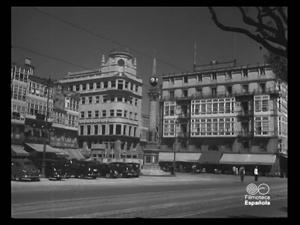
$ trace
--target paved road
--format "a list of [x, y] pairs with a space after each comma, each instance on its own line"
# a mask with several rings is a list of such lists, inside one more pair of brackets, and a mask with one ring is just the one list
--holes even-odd
[[138, 217], [147, 218], [195, 218], [236, 217], [287, 217], [287, 180], [282, 178], [265, 178], [261, 177], [257, 184], [264, 182], [270, 186], [271, 206], [244, 206], [244, 197], [246, 194], [246, 186], [253, 181], [253, 177], [246, 177], [245, 182], [242, 184], [236, 176], [226, 175], [212, 175], [208, 174], [194, 175], [187, 175], [179, 174], [175, 177], [144, 177], [128, 179], [111, 179], [99, 178], [95, 180], [73, 179], [62, 181], [53, 181], [43, 180], [40, 182], [12, 182], [11, 209], [13, 218], [126, 218]]

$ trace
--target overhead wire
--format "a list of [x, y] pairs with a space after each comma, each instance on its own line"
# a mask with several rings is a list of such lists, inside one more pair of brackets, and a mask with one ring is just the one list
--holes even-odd
[[[135, 52], [138, 54], [139, 54], [151, 59], [153, 58], [153, 56], [124, 44], [120, 42], [106, 36], [102, 34], [96, 33], [78, 25], [70, 22], [66, 20], [49, 13], [39, 9], [35, 7], [33, 7], [34, 10], [45, 15], [54, 19], [60, 22], [68, 25], [72, 27], [80, 30], [90, 34], [91, 35], [96, 37], [110, 42], [116, 44], [121, 47], [126, 47]], [[158, 57], [156, 57], [157, 60], [164, 64], [177, 69], [178, 70], [182, 71], [186, 71], [186, 69], [184, 69], [166, 61]]]

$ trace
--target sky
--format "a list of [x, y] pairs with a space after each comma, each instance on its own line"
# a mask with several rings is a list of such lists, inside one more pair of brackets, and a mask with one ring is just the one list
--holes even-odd
[[[65, 77], [67, 73], [99, 68], [102, 54], [106, 56], [112, 50], [124, 50], [128, 48], [130, 53], [137, 58], [137, 73], [143, 78], [143, 98], [144, 102], [143, 113], [149, 114], [147, 91], [152, 73], [153, 57], [156, 56], [157, 62], [156, 72], [160, 75], [172, 73], [192, 71], [195, 41], [197, 46], [197, 64], [208, 64], [211, 60], [226, 61], [237, 59], [237, 64], [241, 65], [263, 63], [263, 55], [267, 51], [259, 49], [260, 45], [254, 41], [240, 34], [220, 30], [213, 22], [207, 7], [11, 7], [11, 61], [23, 65], [25, 56], [31, 58], [32, 64], [35, 68], [35, 75], [42, 77], [50, 77], [56, 80]], [[239, 12], [233, 7], [216, 8], [220, 20], [229, 25], [243, 26]]]

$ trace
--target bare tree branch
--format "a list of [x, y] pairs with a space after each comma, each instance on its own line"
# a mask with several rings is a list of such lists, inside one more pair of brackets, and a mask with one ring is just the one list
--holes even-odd
[[283, 19], [283, 20], [287, 25], [287, 16], [284, 11], [283, 7], [279, 7], [279, 10], [278, 10], [280, 14]]
[[[216, 15], [216, 13], [212, 7], [208, 7], [209, 10], [212, 16], [212, 19], [217, 26], [218, 27], [223, 30], [226, 31], [234, 32], [243, 34], [249, 37], [262, 45], [268, 50], [274, 53], [275, 54], [285, 57], [287, 57], [287, 44], [282, 46], [278, 46], [277, 47], [278, 43], [274, 43], [276, 44], [275, 46], [270, 43], [268, 43], [272, 40], [267, 40], [263, 39], [267, 36], [265, 31], [263, 36], [263, 34], [258, 34], [256, 35], [252, 33], [248, 30], [243, 28], [228, 26], [223, 25], [225, 24], [220, 23]], [[271, 12], [268, 13], [273, 13], [271, 9]], [[265, 15], [261, 15], [262, 17]], [[249, 22], [249, 21], [250, 20], [246, 21]]]

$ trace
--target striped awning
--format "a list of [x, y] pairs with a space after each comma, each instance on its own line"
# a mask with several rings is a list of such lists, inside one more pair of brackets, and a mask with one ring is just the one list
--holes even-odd
[[14, 156], [29, 156], [29, 153], [25, 151], [23, 146], [21, 145], [11, 145], [11, 149], [13, 157]]
[[276, 155], [268, 154], [234, 154], [224, 153], [221, 159], [220, 160], [220, 164], [227, 164], [246, 165], [246, 164], [253, 165], [270, 165], [274, 164], [276, 159]]

